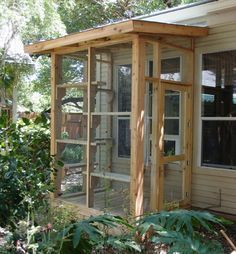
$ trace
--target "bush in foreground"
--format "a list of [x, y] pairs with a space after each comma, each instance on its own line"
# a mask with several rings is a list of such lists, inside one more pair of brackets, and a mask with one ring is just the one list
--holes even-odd
[[61, 229], [54, 229], [54, 226], [50, 224], [44, 227], [36, 226], [32, 225], [28, 228], [27, 239], [25, 239], [27, 253], [48, 254], [75, 254], [79, 253], [84, 254], [94, 253], [98, 254], [133, 253], [167, 253], [190, 254], [208, 254], [212, 253], [216, 254], [220, 254], [224, 253], [221, 244], [215, 240], [217, 233], [214, 227], [221, 228], [223, 221], [209, 213], [204, 212], [181, 210], [176, 211], [155, 213], [144, 216], [139, 220], [129, 224], [125, 219], [118, 216], [104, 215], [89, 218], [85, 220], [76, 220], [66, 225]]
[[6, 117], [3, 115], [0, 119], [0, 201], [0, 226], [10, 225], [14, 227], [14, 223], [26, 217], [28, 213], [36, 209], [41, 206], [52, 187], [50, 176], [52, 171], [51, 166], [52, 159], [50, 155], [50, 141], [49, 124], [45, 116], [41, 115], [34, 120], [29, 120], [25, 118], [16, 123], [9, 124]]

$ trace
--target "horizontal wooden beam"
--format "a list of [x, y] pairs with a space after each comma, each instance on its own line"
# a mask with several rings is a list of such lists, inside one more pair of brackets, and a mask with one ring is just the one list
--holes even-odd
[[[125, 174], [121, 174], [112, 172], [101, 172], [93, 171], [95, 172], [91, 172], [90, 175], [94, 177], [102, 178], [116, 181], [125, 182], [129, 183], [130, 181], [130, 175]], [[84, 174], [86, 174], [85, 170], [83, 173]]]
[[76, 212], [82, 216], [84, 216], [86, 218], [92, 216], [97, 216], [103, 214], [104, 212], [91, 208], [89, 208], [82, 204], [78, 204], [70, 202], [68, 198], [68, 200], [65, 198], [56, 198], [53, 203], [52, 205], [56, 207], [57, 206], [61, 204], [62, 204], [69, 209], [68, 210]]
[[160, 78], [153, 77], [145, 76], [145, 81], [148, 82], [159, 82], [160, 80]]
[[[131, 32], [133, 31], [133, 22], [131, 19], [130, 21], [126, 21], [108, 25], [88, 30], [77, 33], [71, 34], [52, 40], [45, 41], [26, 46], [25, 47], [25, 52], [30, 54], [50, 50], [61, 47], [69, 46], [69, 45], [77, 43], [88, 42], [94, 40], [102, 39], [103, 38]], [[101, 42], [94, 42], [99, 44]]]
[[165, 46], [176, 49], [182, 51], [189, 53], [189, 52], [193, 52], [194, 50], [193, 48], [189, 48], [185, 47], [169, 42], [166, 41], [161, 39], [160, 42], [163, 46]]
[[159, 81], [166, 86], [167, 85], [172, 85], [185, 86], [189, 86], [193, 85], [191, 83], [187, 83], [180, 81], [169, 80], [161, 79], [154, 77], [145, 76], [145, 81], [148, 82], [159, 82]]
[[180, 83], [175, 83], [166, 81], [166, 82], [161, 81], [161, 83], [165, 89], [173, 90], [178, 91], [186, 91], [187, 88], [192, 86], [191, 85], [191, 84], [179, 82]]
[[106, 53], [108, 52], [104, 48], [102, 52], [102, 47], [107, 47], [123, 43], [127, 43], [132, 41], [132, 35], [126, 34], [125, 35], [121, 35], [113, 37], [107, 37], [102, 40], [99, 40], [85, 41], [77, 44], [77, 47], [61, 47], [53, 49], [53, 52], [55, 52], [59, 55], [70, 54], [75, 52], [79, 52], [84, 51], [88, 49], [88, 47], [92, 47], [96, 48], [96, 53]]
[[161, 83], [174, 85], [187, 86], [191, 86], [192, 84], [193, 83], [188, 83], [180, 81], [170, 80], [165, 79], [161, 79]]
[[[64, 144], [68, 144], [81, 145], [86, 146], [88, 142], [86, 141], [88, 140], [74, 139], [57, 139], [56, 142], [59, 143]], [[113, 142], [112, 141], [111, 139], [107, 139], [103, 138], [104, 139], [100, 139], [94, 142], [91, 142], [90, 144], [91, 146], [102, 145], [106, 145], [108, 141], [109, 142]]]
[[189, 37], [203, 37], [208, 35], [208, 28], [202, 27], [191, 26], [174, 24], [155, 22], [150, 22], [139, 20], [132, 20], [134, 21], [133, 26], [133, 32], [140, 33], [154, 34], [165, 35], [171, 35]]
[[161, 164], [165, 164], [173, 162], [182, 161], [184, 161], [186, 158], [187, 157], [183, 154], [179, 155], [169, 156], [166, 156], [162, 157], [161, 160]]
[[65, 163], [64, 166], [64, 168], [69, 168], [67, 169], [72, 168], [79, 168], [87, 166], [86, 165], [86, 163]]
[[[194, 37], [202, 37], [208, 35], [208, 28], [188, 26], [183, 25], [169, 24], [164, 23], [154, 22], [139, 20], [129, 20], [92, 29], [68, 35], [52, 40], [40, 42], [30, 45], [25, 46], [25, 52], [31, 54], [50, 52], [63, 53], [63, 54], [83, 50], [85, 50], [89, 47], [93, 47], [102, 46], [110, 44], [111, 46], [114, 42], [114, 39], [120, 36], [131, 34], [142, 34], [175, 36]], [[76, 43], [78, 47], [75, 46]]]
[[[76, 88], [80, 89], [84, 90], [82, 89], [87, 89], [88, 83], [89, 82], [67, 82], [69, 83], [57, 84], [57, 88]], [[94, 86], [105, 86], [106, 84], [105, 82], [99, 81], [95, 81], [91, 82], [91, 85]]]
[[92, 112], [92, 115], [94, 116], [98, 115], [97, 116], [101, 115], [99, 116], [131, 116], [131, 112], [118, 112], [112, 111], [114, 112]]
[[[158, 42], [163, 46], [169, 47], [172, 48], [185, 52], [190, 53], [188, 52], [193, 52], [194, 50], [191, 46], [191, 48], [181, 46], [176, 44], [172, 42], [170, 42], [164, 39], [167, 36], [163, 37], [165, 36], [162, 37], [158, 36], [159, 37], [155, 36], [147, 36], [147, 35], [144, 37], [146, 42], [152, 44], [153, 44], [157, 42]], [[191, 41], [191, 38], [190, 39]]]
[[68, 144], [83, 145], [87, 145], [87, 141], [85, 140], [68, 139], [57, 139], [56, 141], [57, 143]]

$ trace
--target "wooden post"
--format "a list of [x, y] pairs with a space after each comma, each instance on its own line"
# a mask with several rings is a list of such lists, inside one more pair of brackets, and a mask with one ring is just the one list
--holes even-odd
[[163, 134], [164, 136], [163, 129], [164, 119], [162, 113], [164, 109], [164, 104], [160, 80], [161, 66], [161, 47], [159, 42], [152, 42], [153, 48], [153, 76], [154, 80], [153, 83], [153, 87], [152, 124], [152, 160], [151, 177], [150, 208], [152, 211], [161, 210], [163, 203], [163, 177], [164, 173], [163, 165], [160, 164], [160, 160], [163, 152]]
[[[65, 93], [65, 89], [60, 89], [60, 91], [57, 90], [57, 86], [60, 82], [62, 78], [61, 67], [62, 69], [62, 57], [57, 55], [53, 52], [51, 55], [51, 145], [50, 150], [51, 154], [54, 158], [54, 160], [56, 160], [58, 155], [58, 150], [56, 142], [56, 140], [61, 134], [61, 100]], [[52, 176], [55, 182], [56, 188], [54, 195], [56, 197], [57, 197], [60, 191], [61, 187], [61, 169], [58, 169], [58, 171], [56, 175], [56, 178]]]
[[[112, 53], [107, 53], [106, 56], [106, 60], [108, 61], [107, 66], [108, 70], [107, 71], [107, 88], [113, 91], [113, 60]], [[107, 131], [110, 137], [112, 136], [113, 124], [113, 117], [111, 116], [107, 116]], [[111, 171], [112, 165], [112, 156], [113, 152], [112, 145], [109, 150], [108, 152], [107, 150], [107, 162], [108, 170]], [[109, 99], [107, 100], [108, 106], [108, 112], [113, 112], [113, 94], [107, 94], [107, 96]]]
[[184, 65], [185, 69], [184, 76], [184, 82], [186, 82], [192, 84], [188, 89], [187, 92], [186, 97], [187, 95], [186, 102], [186, 110], [185, 112], [186, 116], [185, 145], [184, 143], [186, 158], [186, 162], [185, 169], [183, 173], [183, 189], [184, 205], [189, 205], [191, 202], [191, 192], [192, 170], [192, 162], [193, 150], [192, 152], [193, 147], [192, 142], [193, 144], [193, 100], [194, 96], [193, 96], [194, 74], [194, 61], [195, 63], [194, 54], [194, 39], [191, 39], [192, 49], [192, 51], [186, 53], [185, 57], [185, 61]]
[[56, 54], [52, 53], [51, 56], [51, 131], [50, 150], [51, 156], [55, 156], [56, 154], [56, 135], [55, 131], [56, 121], [56, 90], [57, 76], [58, 62], [58, 57]]
[[92, 129], [91, 118], [92, 116], [91, 111], [94, 104], [94, 98], [90, 98], [95, 95], [91, 91], [91, 84], [93, 80], [95, 75], [95, 58], [94, 49], [90, 47], [88, 49], [88, 78], [87, 83], [88, 81], [87, 94], [87, 141], [86, 156], [87, 160], [86, 173], [86, 203], [87, 207], [92, 207], [93, 205], [94, 199], [93, 186], [91, 176], [91, 172], [93, 169], [93, 160], [91, 143], [92, 141], [92, 134], [93, 136]]
[[131, 176], [130, 191], [131, 201], [130, 205], [131, 211], [135, 216], [140, 216], [143, 212], [143, 196], [144, 188], [143, 190], [144, 180], [144, 116], [144, 109], [145, 101], [144, 103], [145, 85], [145, 41], [141, 38], [139, 36], [135, 36], [133, 40], [132, 53], [132, 97], [131, 130]]
[[[83, 63], [84, 65], [83, 82], [87, 82], [88, 76], [88, 59], [86, 58]], [[83, 92], [83, 112], [86, 113], [87, 113], [87, 105], [88, 101], [87, 96], [87, 89], [84, 89]], [[83, 122], [82, 131], [82, 137], [85, 141], [87, 138], [87, 119], [86, 122], [83, 118], [82, 124]], [[82, 179], [83, 177], [82, 184], [82, 192], [86, 193], [86, 174], [83, 174]], [[87, 160], [86, 155], [87, 147], [85, 146], [82, 147], [83, 155], [83, 163], [87, 164]], [[82, 170], [84, 171], [88, 169], [84, 168]]]

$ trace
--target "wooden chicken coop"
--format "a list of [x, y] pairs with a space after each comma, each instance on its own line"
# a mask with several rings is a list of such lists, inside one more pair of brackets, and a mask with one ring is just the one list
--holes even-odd
[[[137, 20], [129, 20], [92, 29], [69, 35], [56, 39], [25, 46], [25, 51], [31, 54], [49, 54], [51, 58], [51, 154], [64, 162], [64, 167], [57, 172], [55, 198], [70, 203], [77, 205], [82, 212], [88, 215], [101, 211], [132, 214], [137, 216], [145, 212], [171, 208], [175, 206], [185, 206], [190, 204], [191, 200], [192, 130], [193, 94], [192, 90], [194, 73], [194, 38], [207, 36], [208, 28], [187, 26]], [[67, 192], [71, 182], [75, 190]]]

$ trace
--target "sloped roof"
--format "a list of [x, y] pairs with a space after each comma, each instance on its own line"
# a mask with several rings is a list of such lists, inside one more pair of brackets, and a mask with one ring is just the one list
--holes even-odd
[[101, 42], [101, 40], [111, 40], [120, 36], [136, 34], [154, 35], [165, 36], [172, 36], [195, 37], [202, 37], [208, 35], [208, 28], [189, 26], [147, 21], [141, 20], [132, 20], [124, 21], [103, 26], [98, 27], [80, 32], [67, 35], [56, 39], [40, 42], [25, 46], [25, 52], [32, 54], [45, 53], [49, 53], [56, 49], [71, 46], [78, 46], [85, 45], [91, 42], [95, 42], [95, 47], [97, 42]]

